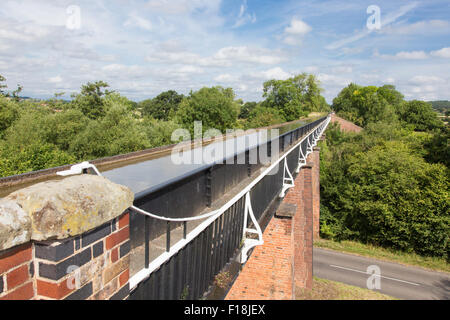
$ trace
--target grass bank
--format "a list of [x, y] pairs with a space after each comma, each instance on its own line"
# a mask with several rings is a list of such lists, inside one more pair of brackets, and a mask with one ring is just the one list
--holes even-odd
[[357, 287], [329, 280], [322, 279], [314, 277], [313, 280], [313, 287], [311, 290], [303, 289], [296, 289], [296, 299], [299, 300], [397, 300], [394, 298], [372, 290]]
[[436, 271], [450, 272], [450, 265], [444, 258], [430, 257], [425, 257], [412, 253], [407, 253], [364, 244], [358, 242], [350, 241], [335, 242], [335, 241], [321, 239], [313, 241], [315, 247], [330, 249], [342, 252], [354, 254], [402, 264], [406, 265], [422, 267], [423, 268]]

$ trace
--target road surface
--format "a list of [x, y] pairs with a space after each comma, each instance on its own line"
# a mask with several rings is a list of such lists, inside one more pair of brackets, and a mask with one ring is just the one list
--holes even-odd
[[[450, 274], [442, 272], [435, 272], [416, 267], [412, 267], [394, 263], [338, 252], [326, 249], [313, 248], [313, 273], [315, 277], [336, 281], [363, 288], [368, 288], [368, 280], [370, 276], [369, 285], [377, 288], [377, 279], [381, 289], [374, 289], [381, 293], [389, 295], [396, 298], [413, 300], [417, 299], [424, 300], [450, 300]], [[368, 275], [367, 270], [369, 266], [377, 266], [372, 268], [376, 271], [378, 266], [380, 273], [378, 276], [372, 272]]]

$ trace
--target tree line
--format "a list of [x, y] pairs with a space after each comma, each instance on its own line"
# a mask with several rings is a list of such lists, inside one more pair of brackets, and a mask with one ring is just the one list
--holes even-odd
[[322, 143], [321, 164], [321, 236], [335, 240], [354, 240], [422, 255], [444, 257], [449, 259], [450, 212], [449, 199], [449, 128], [439, 119], [429, 103], [417, 100], [405, 101], [403, 95], [390, 85], [379, 87], [350, 84], [333, 100], [332, 109], [340, 116], [365, 128], [361, 133], [343, 133], [336, 124], [329, 127], [326, 141]]
[[166, 91], [151, 99], [135, 102], [111, 89], [106, 81], [98, 81], [82, 85], [79, 93], [73, 94], [70, 101], [61, 100], [62, 93], [56, 93], [53, 98], [45, 100], [21, 99], [19, 95], [22, 87], [12, 92], [6, 92], [5, 78], [0, 75], [0, 173], [2, 177], [93, 159], [127, 153], [174, 143], [171, 139], [172, 131], [181, 127], [193, 131], [193, 121], [203, 121], [203, 130], [214, 128], [223, 132], [227, 129], [246, 129], [267, 126], [297, 119], [314, 111], [329, 111], [329, 106], [321, 95], [322, 90], [315, 76], [304, 73], [286, 80], [271, 80], [264, 83], [263, 102], [245, 102], [237, 98], [232, 88], [224, 88], [219, 86], [202, 88], [187, 95], [180, 94], [173, 90]]

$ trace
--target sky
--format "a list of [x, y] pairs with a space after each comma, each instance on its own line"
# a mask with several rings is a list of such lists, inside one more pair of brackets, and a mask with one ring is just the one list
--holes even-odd
[[420, 1], [388, 0], [352, 1], [228, 0], [3, 0], [0, 9], [0, 74], [6, 78], [9, 89], [13, 91], [18, 83], [24, 87], [22, 95], [37, 98], [48, 98], [63, 91], [67, 99], [85, 83], [101, 80], [106, 81], [112, 89], [135, 101], [151, 98], [164, 91], [173, 90], [185, 94], [205, 86], [209, 87], [219, 85], [233, 88], [237, 96], [245, 101], [261, 101], [263, 82], [272, 79], [286, 79], [302, 72], [315, 74], [320, 81], [325, 97], [330, 104], [340, 90], [352, 82], [362, 85], [375, 85], [392, 84], [410, 100], [450, 100], [450, 0], [424, 0]]

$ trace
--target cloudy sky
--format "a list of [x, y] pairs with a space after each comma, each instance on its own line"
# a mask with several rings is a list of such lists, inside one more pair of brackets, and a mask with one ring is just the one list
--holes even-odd
[[[24, 86], [23, 95], [45, 99], [57, 92], [65, 92], [66, 99], [86, 82], [100, 80], [108, 82], [112, 88], [136, 101], [152, 97], [163, 91], [172, 89], [185, 94], [205, 86], [221, 85], [234, 88], [238, 96], [246, 101], [261, 100], [263, 82], [271, 78], [284, 79], [301, 72], [315, 73], [321, 81], [325, 97], [330, 102], [343, 87], [352, 82], [364, 85], [394, 84], [408, 99], [450, 99], [450, 0], [407, 1], [403, 0], [340, 1], [284, 0], [180, 0], [1, 0], [0, 13], [0, 74], [6, 77], [10, 90], [18, 83]], [[377, 7], [380, 11], [380, 21], [376, 17]]]

